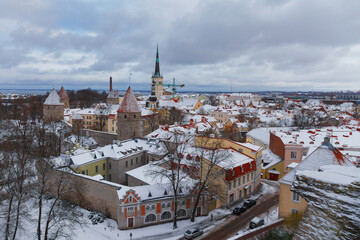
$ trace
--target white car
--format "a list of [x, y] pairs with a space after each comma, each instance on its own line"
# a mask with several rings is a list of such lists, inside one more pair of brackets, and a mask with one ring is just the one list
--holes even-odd
[[196, 227], [192, 228], [191, 228], [186, 231], [184, 235], [184, 238], [187, 239], [192, 239], [199, 236], [203, 234], [203, 231], [199, 229], [201, 228]]

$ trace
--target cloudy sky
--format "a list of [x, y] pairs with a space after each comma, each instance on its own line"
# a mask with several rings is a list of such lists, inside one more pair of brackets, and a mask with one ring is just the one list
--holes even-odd
[[38, 88], [43, 89], [60, 88], [62, 84], [67, 89], [78, 89], [91, 87], [93, 89], [108, 89], [109, 75], [113, 76], [115, 88], [122, 90], [128, 86], [131, 72], [131, 87], [136, 90], [145, 90], [150, 89], [151, 76], [154, 68], [156, 44], [159, 43], [160, 59], [160, 69], [165, 82], [173, 78], [186, 85], [184, 90], [225, 91], [289, 90], [317, 91], [338, 90], [360, 90], [360, 0], [354, 0], [242, 0], [235, 1], [201, 0], [131, 0], [125, 1], [111, 0], [0, 0], [0, 88]]

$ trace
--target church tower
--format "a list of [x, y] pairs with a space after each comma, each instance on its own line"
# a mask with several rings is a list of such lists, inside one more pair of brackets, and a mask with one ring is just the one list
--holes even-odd
[[152, 84], [156, 85], [155, 86], [155, 94], [157, 98], [160, 98], [163, 94], [163, 78], [161, 74], [160, 73], [159, 55], [158, 47], [157, 45], [156, 58], [155, 67], [155, 71], [152, 76]]
[[124, 140], [136, 137], [140, 137], [142, 129], [141, 122], [141, 110], [139, 106], [135, 96], [132, 91], [130, 87], [127, 90], [127, 91], [117, 112], [117, 134], [118, 140]]

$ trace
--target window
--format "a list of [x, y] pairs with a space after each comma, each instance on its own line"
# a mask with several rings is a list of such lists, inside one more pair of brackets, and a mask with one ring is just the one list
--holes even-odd
[[249, 187], [249, 195], [251, 192], [251, 184]]
[[146, 210], [150, 210], [150, 207], [148, 206], [146, 206]]
[[245, 176], [243, 176], [243, 184], [245, 184]]
[[161, 218], [161, 220], [164, 220], [171, 219], [171, 213], [169, 211], [165, 211], [167, 212], [162, 213]]
[[85, 171], [82, 171], [83, 176], [85, 173]]
[[152, 210], [156, 209], [155, 208], [155, 205], [152, 205]]
[[86, 175], [88, 175], [88, 170], [86, 170]]
[[233, 183], [233, 188], [236, 188], [236, 179]]
[[141, 156], [141, 162], [144, 163], [144, 156]]
[[111, 163], [109, 163], [108, 169], [111, 169]]
[[136, 157], [136, 164], [138, 164], [138, 157]]
[[241, 184], [241, 178], [242, 177], [238, 178], [238, 186], [242, 185]]
[[291, 215], [293, 215], [298, 214], [298, 210], [296, 209], [291, 208]]
[[252, 169], [252, 164], [250, 162], [250, 169]]
[[128, 206], [127, 211], [134, 211], [134, 207], [129, 207]]
[[152, 222], [156, 221], [156, 215], [152, 214], [148, 214], [150, 215], [147, 215], [145, 219], [145, 223]]
[[184, 209], [180, 209], [179, 211], [178, 209], [178, 217], [186, 217], [186, 211]]
[[107, 169], [106, 168], [106, 164], [104, 162], [103, 164], [103, 170]]
[[247, 182], [249, 182], [249, 180], [250, 174], [247, 174]]
[[244, 172], [244, 167], [243, 168], [242, 166], [241, 171]]
[[128, 166], [128, 161], [126, 161], [126, 169]]
[[131, 159], [131, 166], [133, 166], [133, 159]]
[[95, 172], [98, 173], [98, 166], [95, 166]]
[[124, 115], [124, 119], [128, 118], [127, 117], [127, 115]]
[[231, 182], [229, 182], [228, 185], [228, 189], [231, 190]]
[[242, 197], [242, 190], [239, 190], [239, 199], [243, 198]]
[[167, 204], [168, 209], [169, 208], [171, 204], [170, 203], [169, 201]]
[[239, 148], [239, 152], [243, 152], [243, 149], [241, 148]]
[[229, 199], [229, 203], [232, 203], [234, 200], [234, 194], [231, 194]]
[[296, 159], [297, 157], [297, 152], [292, 151], [291, 154], [290, 158], [292, 159]]
[[162, 203], [161, 207], [164, 208], [165, 208], [166, 204], [164, 203]]
[[134, 115], [134, 120], [136, 117], [136, 115]]
[[251, 179], [253, 179], [253, 171], [251, 174]]
[[299, 204], [300, 200], [300, 196], [299, 193], [293, 192], [292, 193], [292, 201], [294, 202], [298, 202]]
[[109, 181], [111, 181], [111, 174], [109, 174], [108, 177], [109, 177]]

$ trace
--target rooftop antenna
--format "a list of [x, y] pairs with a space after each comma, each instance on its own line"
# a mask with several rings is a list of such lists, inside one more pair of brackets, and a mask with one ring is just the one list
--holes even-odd
[[128, 82], [129, 87], [130, 86], [131, 78], [131, 73], [129, 73]]

